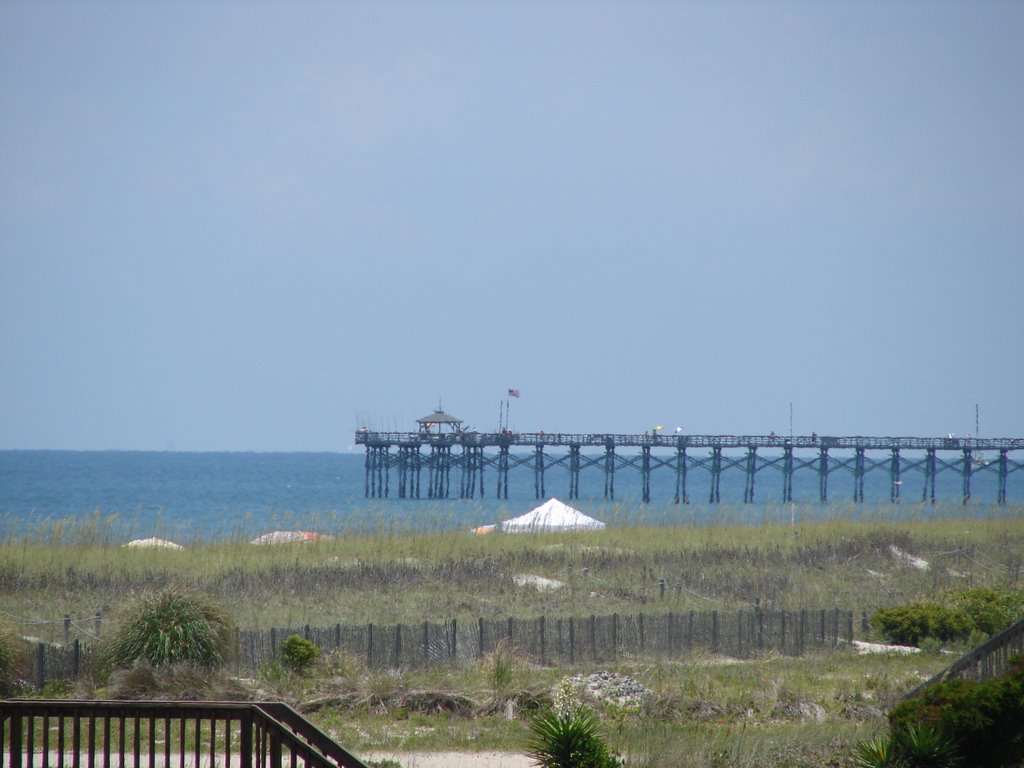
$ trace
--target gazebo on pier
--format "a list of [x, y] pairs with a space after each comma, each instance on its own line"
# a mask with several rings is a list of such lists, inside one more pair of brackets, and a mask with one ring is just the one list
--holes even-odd
[[436, 427], [436, 433], [441, 434], [445, 429], [450, 433], [461, 432], [462, 420], [456, 417], [446, 413], [439, 407], [430, 415], [417, 419], [420, 431], [426, 433], [430, 433]]

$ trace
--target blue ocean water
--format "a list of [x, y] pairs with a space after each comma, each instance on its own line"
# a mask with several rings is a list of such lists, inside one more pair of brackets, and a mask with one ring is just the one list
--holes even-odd
[[[158, 536], [182, 540], [248, 539], [271, 530], [298, 529], [334, 533], [403, 530], [457, 530], [494, 522], [523, 513], [538, 504], [533, 469], [525, 463], [509, 472], [509, 500], [495, 498], [497, 475], [492, 468], [485, 470], [483, 499], [398, 499], [397, 471], [392, 470], [386, 499], [366, 498], [364, 455], [333, 453], [243, 453], [0, 451], [0, 538], [43, 537], [57, 530], [72, 537], [76, 526], [94, 531], [97, 523], [114, 540]], [[604, 499], [604, 473], [598, 464], [582, 469], [579, 498], [571, 502], [577, 509], [613, 524], [705, 524], [717, 521], [752, 523], [831, 516], [887, 518], [969, 515], [1018, 515], [1024, 498], [1024, 473], [1016, 472], [1008, 485], [1008, 506], [998, 507], [995, 472], [980, 471], [972, 481], [973, 499], [968, 507], [961, 506], [962, 478], [954, 471], [939, 472], [936, 485], [937, 505], [922, 504], [923, 485], [920, 473], [906, 473], [900, 505], [890, 504], [889, 474], [878, 470], [865, 475], [865, 504], [853, 504], [853, 474], [837, 470], [829, 476], [829, 504], [820, 504], [817, 473], [807, 468], [794, 474], [794, 504], [781, 504], [782, 475], [772, 467], [756, 472], [755, 503], [743, 504], [745, 473], [738, 465], [722, 473], [719, 504], [709, 504], [710, 474], [702, 468], [692, 469], [687, 477], [688, 504], [674, 504], [676, 476], [668, 460], [652, 472], [651, 503], [641, 504], [641, 473], [628, 467], [615, 471], [615, 502]], [[556, 497], [568, 502], [569, 474], [564, 464], [547, 468], [543, 498]], [[451, 477], [450, 495], [459, 496], [458, 470]], [[424, 469], [420, 493], [426, 497], [427, 477]]]

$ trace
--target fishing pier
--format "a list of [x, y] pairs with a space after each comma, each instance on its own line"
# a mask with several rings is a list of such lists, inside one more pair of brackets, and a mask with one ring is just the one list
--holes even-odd
[[[356, 432], [355, 444], [365, 446], [365, 495], [369, 498], [397, 497], [438, 499], [483, 497], [490, 488], [498, 499], [508, 499], [510, 473], [517, 470], [532, 472], [534, 498], [547, 497], [546, 473], [558, 467], [567, 471], [569, 487], [557, 489], [560, 496], [579, 499], [582, 472], [603, 478], [603, 498], [615, 500], [616, 478], [623, 472], [639, 473], [642, 502], [651, 503], [652, 474], [674, 474], [674, 503], [690, 503], [691, 493], [711, 504], [720, 503], [722, 474], [742, 472], [745, 480], [743, 502], [754, 503], [759, 480], [770, 470], [781, 474], [781, 494], [775, 491], [775, 501], [792, 502], [795, 475], [816, 474], [818, 501], [829, 502], [829, 480], [839, 471], [853, 475], [853, 502], [865, 501], [865, 477], [887, 473], [887, 483], [872, 486], [887, 488], [889, 501], [897, 504], [911, 477], [921, 482], [920, 493], [907, 493], [905, 498], [935, 503], [936, 479], [940, 473], [957, 474], [962, 503], [968, 504], [978, 476], [994, 476], [997, 505], [1006, 505], [1008, 479], [1024, 475], [1024, 438], [1006, 438], [811, 436], [661, 434], [656, 431], [638, 434], [567, 434], [461, 431], [461, 422], [436, 411], [450, 421], [421, 419], [421, 429], [414, 432], [379, 432], [362, 429]], [[694, 488], [694, 470], [699, 470], [701, 488]]]

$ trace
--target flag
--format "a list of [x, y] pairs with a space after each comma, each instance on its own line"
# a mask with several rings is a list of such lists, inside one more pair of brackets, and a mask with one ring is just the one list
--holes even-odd
[[515, 389], [509, 388], [508, 391], [508, 396], [516, 398], [520, 398], [520, 393], [519, 389]]

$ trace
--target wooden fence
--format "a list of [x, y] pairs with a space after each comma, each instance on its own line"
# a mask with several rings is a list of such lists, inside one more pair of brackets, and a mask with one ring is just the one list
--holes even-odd
[[[520, 657], [541, 665], [612, 662], [637, 658], [672, 658], [695, 652], [707, 652], [736, 657], [748, 657], [770, 652], [798, 656], [810, 649], [829, 647], [854, 640], [854, 611], [837, 609], [785, 611], [765, 610], [758, 605], [745, 610], [564, 617], [484, 619], [396, 625], [374, 624], [288, 627], [239, 630], [235, 667], [237, 674], [254, 672], [260, 665], [278, 658], [280, 646], [287, 637], [298, 634], [316, 644], [325, 653], [340, 649], [362, 660], [369, 669], [395, 669], [469, 663], [488, 655], [503, 644]], [[31, 681], [41, 688], [50, 679], [75, 679], [88, 670], [96, 654], [95, 645], [74, 639], [69, 646], [38, 643], [32, 660]], [[860, 624], [866, 629], [867, 616], [861, 613]]]

